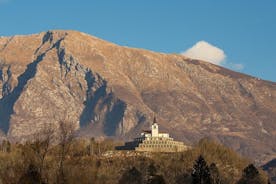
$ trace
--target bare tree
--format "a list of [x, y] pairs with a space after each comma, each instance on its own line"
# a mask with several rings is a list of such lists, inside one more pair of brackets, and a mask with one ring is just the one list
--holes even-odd
[[9, 141], [4, 139], [1, 144], [2, 145], [0, 145], [2, 153], [3, 152], [7, 152], [8, 154], [11, 150], [11, 145]]
[[50, 150], [54, 135], [54, 130], [53, 126], [47, 125], [39, 130], [39, 131], [29, 137], [29, 141], [28, 141], [23, 144], [16, 145], [18, 149], [19, 148], [21, 154], [23, 174], [22, 176], [26, 179], [28, 178], [26, 177], [31, 177], [34, 175], [30, 175], [31, 171], [32, 170], [35, 169], [35, 173], [37, 173], [36, 177], [37, 181], [39, 179], [40, 184], [48, 181], [47, 172], [47, 168], [45, 167], [46, 159], [47, 156], [50, 151]]
[[64, 172], [64, 163], [69, 153], [73, 140], [75, 136], [75, 132], [76, 128], [74, 124], [71, 122], [64, 120], [60, 121], [59, 122], [58, 143], [59, 144], [58, 161], [57, 181], [57, 183], [62, 184], [66, 183], [66, 180]]
[[[42, 130], [35, 134], [34, 135], [34, 143], [33, 141], [30, 145], [30, 147], [33, 152], [35, 157], [36, 157], [37, 163], [38, 171], [43, 178], [44, 174], [44, 170], [46, 157], [49, 151], [54, 139], [54, 130], [53, 126], [49, 125], [45, 127]], [[47, 177], [45, 177], [44, 180], [47, 180]]]

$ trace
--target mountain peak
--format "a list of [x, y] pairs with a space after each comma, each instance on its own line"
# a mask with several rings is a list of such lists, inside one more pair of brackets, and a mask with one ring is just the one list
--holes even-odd
[[[276, 108], [276, 83], [264, 81], [211, 64], [203, 61], [195, 60], [176, 54], [167, 54], [132, 48], [123, 47], [77, 31], [51, 30], [33, 35], [5, 37], [0, 37], [0, 127], [10, 140], [18, 141], [28, 139], [46, 126], [56, 126], [59, 121], [70, 121], [80, 128], [79, 135], [84, 136], [111, 136], [119, 138], [130, 139], [137, 135], [151, 124], [152, 114], [157, 116], [161, 129], [171, 134], [175, 139], [182, 140], [192, 143], [205, 136], [210, 136], [253, 158], [267, 159], [275, 155], [275, 142], [276, 134], [275, 130]], [[262, 153], [267, 153], [265, 157], [260, 157]]]

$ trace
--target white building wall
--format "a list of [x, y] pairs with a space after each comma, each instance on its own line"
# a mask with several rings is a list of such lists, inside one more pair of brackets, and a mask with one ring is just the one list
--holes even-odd
[[159, 132], [157, 123], [153, 123], [155, 124], [152, 124], [152, 137], [158, 137], [159, 136]]
[[159, 133], [158, 137], [160, 137], [169, 138], [169, 134], [167, 133]]

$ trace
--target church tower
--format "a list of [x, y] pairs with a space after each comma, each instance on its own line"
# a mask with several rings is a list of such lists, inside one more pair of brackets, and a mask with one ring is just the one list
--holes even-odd
[[159, 135], [158, 125], [156, 119], [156, 118], [155, 116], [153, 121], [151, 133], [152, 133], [152, 137], [158, 137]]

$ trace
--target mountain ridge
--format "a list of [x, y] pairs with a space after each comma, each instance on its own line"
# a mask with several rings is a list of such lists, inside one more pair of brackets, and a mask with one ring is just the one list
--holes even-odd
[[141, 130], [149, 126], [155, 113], [162, 129], [171, 133], [174, 137], [191, 143], [203, 137], [209, 136], [219, 140], [243, 154], [256, 159], [261, 156], [266, 160], [276, 155], [275, 151], [276, 87], [274, 82], [262, 80], [209, 63], [174, 54], [167, 54], [120, 46], [77, 31], [52, 31], [25, 36], [0, 37], [0, 93], [0, 109], [1, 129], [7, 133], [9, 139], [19, 140], [39, 130], [46, 124], [53, 124], [65, 117], [76, 124], [82, 130], [80, 134], [84, 136], [113, 136], [128, 139], [138, 135]]

